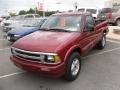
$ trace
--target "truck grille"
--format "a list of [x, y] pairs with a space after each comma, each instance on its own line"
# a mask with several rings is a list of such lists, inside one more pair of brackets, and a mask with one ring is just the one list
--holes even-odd
[[21, 59], [22, 60], [26, 61], [39, 63], [50, 64], [57, 64], [52, 62], [47, 61], [47, 57], [48, 55], [52, 55], [53, 56], [58, 54], [54, 53], [49, 53], [37, 52], [33, 52], [20, 49], [12, 47], [11, 46], [11, 51], [14, 56]]
[[14, 34], [8, 34], [9, 37], [14, 37]]
[[42, 62], [41, 55], [40, 54], [36, 52], [32, 52], [18, 49], [14, 48], [11, 49], [11, 50], [14, 56], [16, 56], [18, 58], [22, 59], [26, 61], [37, 62]]

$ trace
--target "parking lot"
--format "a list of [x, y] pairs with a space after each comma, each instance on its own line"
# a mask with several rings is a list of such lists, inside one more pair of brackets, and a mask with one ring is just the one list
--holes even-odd
[[1, 29], [0, 32], [0, 90], [120, 90], [120, 34], [114, 34], [112, 30], [113, 30], [113, 27], [109, 27], [110, 31], [107, 37], [107, 44], [104, 50], [97, 50], [95, 49], [90, 52], [87, 57], [82, 58], [82, 69], [78, 79], [72, 82], [68, 82], [61, 78], [51, 78], [38, 76], [21, 70], [12, 64], [9, 58], [10, 54], [10, 47], [12, 43], [8, 42], [3, 36], [3, 33]]

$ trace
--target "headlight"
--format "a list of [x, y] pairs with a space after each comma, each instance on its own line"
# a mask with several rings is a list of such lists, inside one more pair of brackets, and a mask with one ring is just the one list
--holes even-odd
[[14, 37], [20, 37], [20, 35], [14, 35]]
[[46, 63], [55, 64], [57, 64], [61, 62], [60, 57], [57, 55], [45, 55], [43, 56], [42, 54], [41, 59], [42, 60]]

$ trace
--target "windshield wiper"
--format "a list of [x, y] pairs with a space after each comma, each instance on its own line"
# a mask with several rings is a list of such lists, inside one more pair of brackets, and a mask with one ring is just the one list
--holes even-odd
[[51, 29], [47, 28], [41, 28], [38, 30], [47, 31], [52, 31], [65, 32], [70, 32], [70, 31], [60, 28], [49, 28]]
[[52, 28], [48, 29], [51, 30], [63, 32], [70, 32], [70, 31], [60, 28]]
[[47, 28], [40, 28], [39, 30], [45, 31], [49, 31], [49, 29]]

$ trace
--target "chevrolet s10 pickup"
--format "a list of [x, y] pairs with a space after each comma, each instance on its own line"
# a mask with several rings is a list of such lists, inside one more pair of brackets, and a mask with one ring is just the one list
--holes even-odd
[[26, 36], [20, 39], [13, 44], [11, 48], [11, 53], [12, 53], [10, 57], [11, 61], [18, 67], [24, 70], [32, 72], [43, 76], [58, 77], [64, 76], [66, 80], [71, 81], [75, 80], [78, 76], [80, 72], [81, 68], [81, 57], [83, 57], [87, 55], [90, 50], [94, 47], [96, 47], [99, 49], [103, 49], [106, 45], [106, 35], [108, 32], [108, 22], [106, 21], [100, 22], [94, 19], [90, 13], [72, 12], [68, 12], [64, 13], [58, 13], [51, 16], [50, 16], [42, 26], [39, 31], [36, 32]]

